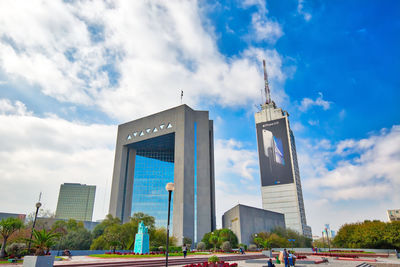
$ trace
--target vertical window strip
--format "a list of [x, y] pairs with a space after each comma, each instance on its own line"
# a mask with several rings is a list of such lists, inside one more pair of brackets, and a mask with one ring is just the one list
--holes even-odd
[[197, 243], [197, 122], [194, 122], [194, 243]]

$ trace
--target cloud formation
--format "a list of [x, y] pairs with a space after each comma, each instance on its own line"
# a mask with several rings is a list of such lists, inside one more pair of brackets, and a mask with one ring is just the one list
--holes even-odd
[[301, 112], [302, 110], [303, 112], [307, 111], [310, 108], [314, 106], [318, 106], [323, 108], [323, 110], [328, 110], [330, 107], [332, 103], [332, 102], [324, 100], [323, 97], [323, 95], [320, 91], [319, 94], [319, 98], [318, 96], [315, 100], [308, 98], [303, 98], [303, 99], [299, 108]]
[[[262, 86], [261, 62], [265, 57], [272, 84], [281, 91], [286, 77], [281, 68], [282, 64], [281, 56], [274, 49], [266, 50], [250, 47], [237, 56], [227, 58], [219, 52], [213, 30], [205, 25], [203, 11], [197, 2], [153, 1], [148, 2], [136, 1], [72, 1], [1, 1], [0, 9], [0, 72], [4, 72], [14, 84], [20, 79], [40, 88], [41, 92], [62, 102], [67, 102], [95, 108], [120, 121], [135, 118], [174, 106], [180, 103], [180, 90], [184, 90], [184, 102], [194, 107], [218, 104], [227, 107], [244, 106], [258, 102], [259, 90]], [[255, 20], [260, 38], [278, 38], [280, 26], [264, 20], [265, 15], [259, 14], [260, 18]]]
[[[299, 154], [299, 161], [306, 199], [306, 204], [314, 208], [306, 208], [312, 221], [321, 225], [329, 220], [337, 227], [344, 223], [341, 217], [334, 217], [327, 214], [321, 217], [320, 210], [316, 209], [316, 202], [324, 201], [337, 211], [348, 215], [347, 220], [381, 219], [385, 220], [385, 211], [400, 201], [399, 193], [400, 189], [400, 125], [395, 125], [390, 129], [383, 129], [378, 133], [371, 135], [367, 138], [358, 140], [354, 139], [347, 139], [334, 144], [326, 140], [315, 141], [300, 139], [298, 141], [300, 149]], [[359, 209], [356, 203], [369, 201], [371, 207], [378, 207], [382, 210], [372, 208], [367, 213], [365, 209]]]
[[18, 101], [9, 107], [10, 101], [1, 98], [0, 107], [5, 103], [9, 110], [15, 110], [6, 114], [0, 113], [0, 125], [5, 126], [0, 128], [0, 193], [2, 200], [7, 200], [7, 204], [3, 206], [2, 212], [12, 212], [29, 213], [34, 210], [34, 204], [40, 192], [43, 192], [43, 199], [44, 208], [55, 212], [60, 184], [66, 182], [93, 184], [97, 186], [96, 199], [94, 218], [103, 218], [108, 209], [116, 131], [116, 127], [96, 124], [83, 124], [76, 122], [70, 122], [55, 116], [41, 118], [34, 116], [29, 111], [19, 112], [21, 106], [26, 107]]

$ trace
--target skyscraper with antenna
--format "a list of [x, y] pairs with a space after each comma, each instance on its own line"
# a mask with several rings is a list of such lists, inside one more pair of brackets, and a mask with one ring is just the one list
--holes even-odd
[[284, 214], [286, 227], [295, 230], [307, 237], [312, 238], [311, 228], [307, 226], [304, 205], [303, 197], [294, 136], [289, 123], [289, 114], [281, 108], [277, 107], [271, 97], [265, 60], [263, 60], [265, 90], [265, 103], [261, 105], [261, 110], [255, 114], [261, 181], [262, 201], [263, 209], [274, 211]]

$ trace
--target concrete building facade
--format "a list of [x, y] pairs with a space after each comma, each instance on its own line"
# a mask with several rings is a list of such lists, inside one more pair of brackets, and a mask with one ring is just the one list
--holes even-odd
[[257, 233], [264, 232], [268, 232], [272, 230], [276, 227], [280, 227], [285, 228], [285, 222], [284, 215], [280, 213], [238, 204], [234, 207], [224, 213], [222, 217], [222, 224], [223, 228], [227, 228], [231, 230], [235, 233], [238, 238], [239, 243], [248, 245], [252, 243], [252, 235]]
[[118, 126], [118, 130], [109, 213], [126, 223], [135, 212], [142, 212], [155, 217], [157, 226], [166, 227], [168, 200], [168, 193], [165, 189], [165, 185], [169, 182], [175, 182], [175, 189], [172, 196], [171, 219], [172, 233], [181, 245], [184, 237], [191, 238], [193, 242], [200, 241], [204, 234], [214, 230], [216, 226], [215, 217], [215, 199], [213, 129], [213, 121], [209, 119], [208, 111], [196, 111], [185, 105], [180, 106], [123, 124]]
[[55, 218], [68, 220], [69, 219], [74, 219], [80, 221], [91, 221], [92, 219], [95, 198], [96, 186], [92, 185], [88, 185], [76, 183], [65, 183], [60, 186], [60, 190], [58, 200]]
[[276, 107], [275, 103], [272, 101], [261, 106], [261, 110], [255, 114], [255, 119], [257, 131], [257, 136], [259, 156], [262, 190], [262, 204], [264, 209], [285, 214], [285, 221], [286, 227], [295, 230], [309, 238], [312, 238], [311, 228], [307, 226], [305, 212], [296, 148], [294, 136], [289, 124], [288, 113], [280, 108]]
[[387, 213], [389, 222], [398, 221], [400, 221], [400, 209], [396, 209], [394, 210], [387, 210]]

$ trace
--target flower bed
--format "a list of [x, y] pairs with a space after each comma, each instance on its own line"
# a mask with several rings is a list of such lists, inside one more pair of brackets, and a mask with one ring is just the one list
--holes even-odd
[[226, 262], [222, 261], [220, 261], [216, 263], [205, 262], [201, 263], [193, 264], [184, 265], [184, 267], [237, 267], [238, 265], [239, 264], [235, 263], [230, 264]]

